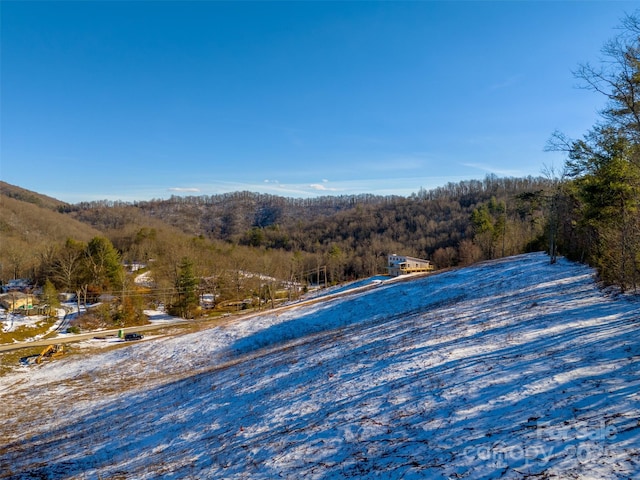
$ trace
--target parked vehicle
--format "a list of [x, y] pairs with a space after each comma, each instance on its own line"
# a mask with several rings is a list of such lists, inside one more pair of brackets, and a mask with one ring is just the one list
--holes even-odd
[[138, 333], [126, 333], [124, 339], [126, 341], [133, 341], [140, 340], [144, 338], [144, 336]]

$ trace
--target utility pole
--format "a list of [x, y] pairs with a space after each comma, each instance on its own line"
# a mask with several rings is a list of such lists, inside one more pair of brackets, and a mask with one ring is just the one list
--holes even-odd
[[506, 233], [507, 213], [507, 204], [505, 200], [504, 207], [504, 211], [503, 230], [502, 249], [502, 253], [501, 257], [504, 258], [505, 256], [505, 241]]

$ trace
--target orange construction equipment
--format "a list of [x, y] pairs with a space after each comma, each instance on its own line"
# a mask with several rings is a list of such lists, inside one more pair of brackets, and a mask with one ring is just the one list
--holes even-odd
[[61, 344], [53, 344], [55, 345], [50, 345], [45, 348], [36, 359], [35, 362], [39, 365], [43, 360], [56, 358], [64, 354], [64, 346]]

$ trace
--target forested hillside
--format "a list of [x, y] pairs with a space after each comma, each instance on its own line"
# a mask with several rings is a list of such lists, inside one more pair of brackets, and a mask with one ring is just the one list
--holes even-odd
[[[110, 319], [135, 318], [146, 300], [175, 307], [184, 317], [198, 314], [196, 293], [213, 295], [219, 305], [245, 302], [249, 299], [273, 304], [277, 295], [295, 295], [309, 283], [331, 284], [384, 273], [388, 254], [395, 253], [427, 258], [442, 268], [543, 248], [552, 182], [543, 178], [500, 178], [489, 176], [481, 181], [468, 181], [447, 185], [431, 191], [422, 190], [407, 198], [368, 195], [295, 199], [245, 192], [213, 196], [183, 197], [132, 203], [102, 201], [72, 205], [60, 203], [54, 207], [59, 211], [3, 196], [6, 205], [22, 205], [12, 207], [14, 221], [12, 234], [4, 233], [0, 253], [4, 267], [4, 281], [17, 277], [26, 277], [43, 286], [49, 280], [57, 290], [77, 292], [82, 298], [95, 298], [102, 293], [117, 294], [121, 303], [102, 314]], [[143, 263], [150, 271], [154, 289], [143, 298], [122, 264]], [[45, 240], [36, 234], [50, 224], [58, 229]], [[82, 225], [87, 231], [75, 232], [75, 225]], [[33, 215], [20, 213], [36, 209]], [[11, 252], [21, 251], [19, 258]]]
[[396, 196], [387, 197], [367, 195], [298, 199], [246, 192], [210, 196], [180, 197], [127, 204], [116, 202], [95, 202], [79, 204], [65, 208], [69, 215], [102, 230], [115, 232], [123, 229], [134, 219], [161, 220], [193, 236], [270, 251], [301, 252], [320, 256], [318, 262], [332, 265], [331, 282], [382, 272], [389, 253], [400, 253], [434, 260], [440, 268], [523, 251], [543, 245], [546, 196], [552, 183], [545, 178], [501, 178], [489, 176], [482, 181], [467, 181], [448, 185], [429, 191], [422, 190], [408, 198]]
[[14, 278], [33, 277], [41, 259], [52, 246], [69, 238], [85, 241], [101, 233], [96, 228], [55, 211], [65, 203], [1, 182], [0, 183], [0, 280], [5, 281]]
[[59, 200], [34, 192], [9, 184], [3, 181], [0, 181], [0, 194], [2, 195], [2, 199], [9, 198], [32, 204], [36, 206], [52, 210], [59, 210], [66, 204]]

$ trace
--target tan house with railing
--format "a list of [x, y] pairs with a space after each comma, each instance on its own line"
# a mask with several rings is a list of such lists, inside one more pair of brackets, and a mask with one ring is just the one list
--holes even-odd
[[396, 276], [414, 273], [420, 273], [432, 271], [436, 268], [427, 260], [401, 255], [392, 254], [388, 256], [388, 264], [387, 269], [390, 276]]

